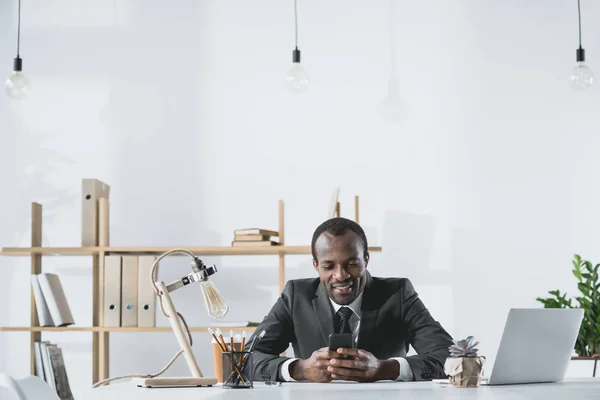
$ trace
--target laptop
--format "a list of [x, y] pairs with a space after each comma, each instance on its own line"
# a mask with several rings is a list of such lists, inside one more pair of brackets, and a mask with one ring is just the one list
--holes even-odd
[[563, 380], [573, 352], [584, 315], [583, 309], [557, 309], [544, 308], [540, 309], [513, 309], [509, 311], [495, 361], [489, 378], [482, 380], [481, 385], [497, 385], [554, 382]]

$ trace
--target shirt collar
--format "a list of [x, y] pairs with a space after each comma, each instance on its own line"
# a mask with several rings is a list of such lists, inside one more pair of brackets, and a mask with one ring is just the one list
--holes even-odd
[[[361, 318], [361, 312], [362, 300], [364, 291], [361, 291], [361, 292], [355, 300], [346, 307], [350, 308], [359, 319]], [[336, 303], [330, 298], [329, 298], [332, 305], [334, 309], [334, 315], [342, 306]]]

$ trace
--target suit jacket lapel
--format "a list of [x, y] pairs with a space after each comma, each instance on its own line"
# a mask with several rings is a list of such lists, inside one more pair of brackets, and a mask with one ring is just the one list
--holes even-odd
[[312, 302], [314, 311], [324, 339], [324, 343], [328, 343], [330, 334], [334, 333], [333, 312], [331, 303], [327, 294], [320, 283], [315, 296]]
[[365, 277], [366, 281], [363, 293], [363, 297], [361, 309], [361, 317], [358, 342], [358, 348], [367, 350], [371, 349], [371, 342], [373, 331], [375, 326], [379, 308], [377, 301], [376, 291], [373, 287], [373, 281], [367, 270]]

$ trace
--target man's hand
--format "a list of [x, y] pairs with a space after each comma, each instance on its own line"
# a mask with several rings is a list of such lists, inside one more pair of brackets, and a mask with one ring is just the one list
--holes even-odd
[[313, 352], [310, 358], [303, 360], [297, 360], [290, 365], [290, 376], [297, 381], [308, 380], [314, 382], [324, 383], [332, 381], [331, 373], [328, 370], [331, 359], [342, 357], [342, 355], [333, 351], [331, 351], [326, 347], [325, 347]]
[[341, 356], [351, 356], [353, 359], [347, 360], [336, 358], [331, 358], [329, 362], [330, 364], [327, 370], [331, 375], [331, 379], [364, 382], [372, 382], [380, 380], [395, 380], [399, 375], [399, 363], [395, 360], [379, 360], [370, 352], [353, 348], [338, 348], [337, 353]]

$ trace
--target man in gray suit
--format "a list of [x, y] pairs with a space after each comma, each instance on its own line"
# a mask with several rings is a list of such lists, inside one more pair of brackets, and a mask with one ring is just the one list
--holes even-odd
[[[257, 329], [249, 343], [263, 330], [267, 333], [257, 343], [250, 368], [253, 379], [267, 381], [300, 381], [329, 382], [333, 380], [346, 380], [364, 382], [383, 380], [426, 380], [445, 378], [443, 367], [453, 339], [430, 314], [419, 298], [410, 281], [405, 278], [384, 278], [372, 277], [367, 270], [369, 256], [367, 240], [363, 229], [353, 221], [339, 217], [326, 220], [314, 232], [311, 245], [314, 267], [320, 278], [289, 280], [281, 295]], [[353, 333], [354, 347], [329, 351], [328, 342], [330, 333]], [[280, 357], [291, 342], [296, 358]], [[418, 354], [406, 357], [410, 344]]]

